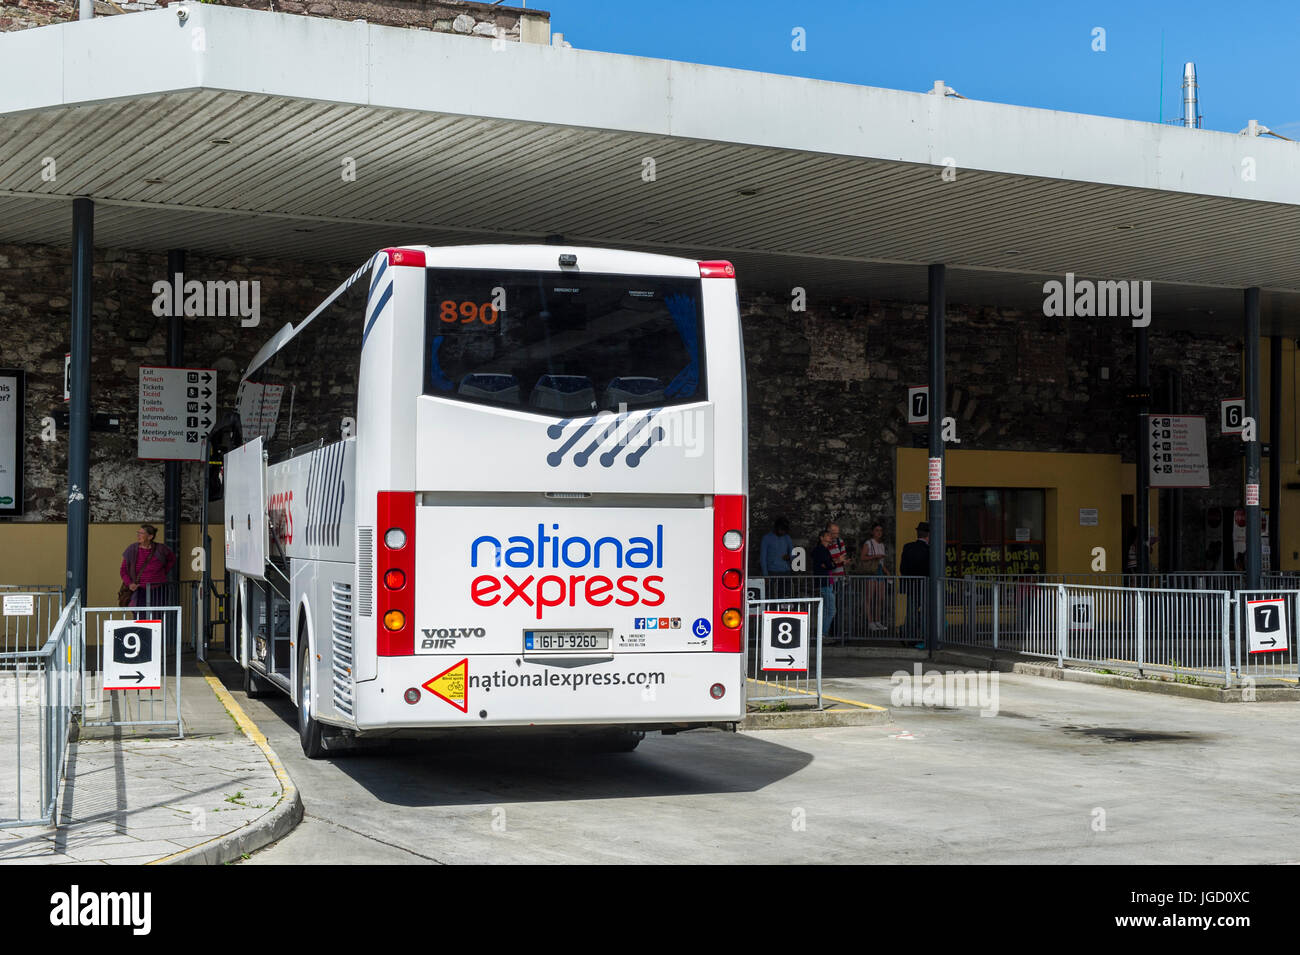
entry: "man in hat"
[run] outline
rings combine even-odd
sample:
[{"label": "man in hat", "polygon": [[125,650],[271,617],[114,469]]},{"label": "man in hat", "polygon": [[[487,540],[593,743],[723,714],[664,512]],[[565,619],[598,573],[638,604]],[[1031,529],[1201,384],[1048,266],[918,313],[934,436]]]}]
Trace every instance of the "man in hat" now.
[{"label": "man in hat", "polygon": [[904,546],[899,562],[899,574],[904,577],[903,586],[908,605],[908,612],[905,628],[909,643],[915,641],[915,649],[925,649],[923,623],[923,604],[928,587],[926,581],[917,578],[928,578],[930,571],[930,528],[928,522],[922,521],[916,526],[917,539]]}]

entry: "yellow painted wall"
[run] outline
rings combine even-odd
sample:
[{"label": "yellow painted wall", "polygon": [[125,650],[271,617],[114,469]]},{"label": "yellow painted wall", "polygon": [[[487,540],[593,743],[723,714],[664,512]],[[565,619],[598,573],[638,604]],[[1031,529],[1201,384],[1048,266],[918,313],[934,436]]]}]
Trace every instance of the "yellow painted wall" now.
[{"label": "yellow painted wall", "polygon": [[[947,486],[998,488],[1037,488],[1045,490],[1046,573],[1092,573],[1093,547],[1105,547],[1107,572],[1123,572],[1121,495],[1133,486],[1133,464],[1124,464],[1118,455],[950,450],[946,451],[946,482]],[[922,493],[923,508],[927,507],[927,450],[915,448],[897,448],[895,465],[895,555],[915,536],[915,526],[928,512],[902,512],[902,493]],[[1079,526],[1080,508],[1097,508],[1099,525],[1092,527]],[[1152,525],[1156,526],[1155,497],[1152,493]]]},{"label": "yellow painted wall", "polygon": [[[1299,570],[1300,567],[1300,509],[1300,490],[1286,488],[1287,483],[1300,483],[1300,447],[1297,442],[1296,344],[1294,339],[1282,338],[1281,404],[1283,413],[1278,435],[1280,442],[1281,491],[1280,528],[1281,563],[1273,565],[1283,570]],[[1270,374],[1270,340],[1265,338],[1260,341],[1261,395],[1261,439],[1268,442],[1273,440],[1272,422],[1269,414]],[[1275,517],[1278,512],[1269,498],[1270,469],[1272,462],[1266,457],[1262,459],[1261,484],[1261,503]],[[1212,423],[1211,432],[1217,434],[1217,428]],[[1244,459],[1242,471],[1244,481]]]},{"label": "yellow painted wall", "polygon": [[[66,570],[66,525],[62,523],[0,523],[0,583],[64,585]],[[88,606],[115,606],[122,552],[133,542],[139,523],[123,524],[91,524],[89,531],[88,584]],[[199,524],[184,524],[181,528],[181,545],[178,549],[180,580],[197,580],[201,576],[193,567],[192,548],[199,545]],[[218,578],[224,575],[223,527],[217,524],[211,526],[213,573]]]}]

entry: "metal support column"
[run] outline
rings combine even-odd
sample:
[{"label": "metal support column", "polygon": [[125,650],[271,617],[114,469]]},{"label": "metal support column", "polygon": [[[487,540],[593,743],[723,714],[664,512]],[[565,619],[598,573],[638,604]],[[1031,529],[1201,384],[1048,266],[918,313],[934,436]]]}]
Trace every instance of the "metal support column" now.
[{"label": "metal support column", "polygon": [[89,464],[91,327],[93,284],[93,241],[94,205],[89,198],[75,198],[73,203],[71,318],[69,383],[69,429],[66,570],[66,600],[79,592],[83,605],[88,602],[86,590],[88,553],[89,501]]},{"label": "metal support column", "polygon": [[1261,572],[1260,484],[1261,468],[1260,437],[1260,384],[1259,377],[1260,315],[1260,291],[1258,287],[1245,289],[1244,299],[1243,359],[1244,375],[1245,412],[1249,422],[1253,422],[1255,429],[1255,440],[1246,442],[1245,508],[1246,535],[1245,573],[1247,589],[1259,589]]},{"label": "metal support column", "polygon": [[[165,461],[164,466],[164,541],[177,555],[178,559],[172,571],[171,583],[177,598],[172,603],[179,603],[179,582],[182,557],[180,545],[181,503],[181,461]],[[167,365],[174,368],[183,367],[183,317],[177,309],[172,309],[173,314],[169,318],[167,334]],[[167,258],[167,280],[176,284],[173,288],[183,288],[183,274],[185,266],[185,250],[169,250]]]},{"label": "metal support column", "polygon": [[946,571],[946,557],[944,447],[942,433],[946,402],[945,355],[946,266],[932,263],[928,268],[929,290],[929,439],[928,522],[930,526],[929,604],[931,625],[927,629],[927,651],[931,658],[941,643],[946,622],[944,578]]},{"label": "metal support column", "polygon": [[[1171,572],[1180,572],[1183,568],[1183,537],[1184,490],[1171,488],[1167,493],[1168,525],[1169,532],[1161,548],[1162,569]],[[1181,415],[1183,411],[1182,400],[1182,371],[1170,368],[1168,386],[1169,412],[1173,415]]]},{"label": "metal support column", "polygon": [[1274,334],[1270,339],[1270,383],[1269,404],[1270,410],[1269,433],[1269,520],[1270,570],[1275,573],[1282,568],[1282,558],[1280,533],[1281,523],[1281,477],[1282,387],[1282,337]]},{"label": "metal support column", "polygon": [[[1149,494],[1150,478],[1150,441],[1148,421],[1150,410],[1150,388],[1148,331],[1147,327],[1137,327],[1136,332],[1136,390],[1139,396],[1137,442],[1135,460],[1136,484],[1135,505],[1136,536],[1134,543],[1138,574],[1145,575],[1151,573],[1149,540],[1150,534]],[[1123,558],[1127,563],[1127,553]]]}]

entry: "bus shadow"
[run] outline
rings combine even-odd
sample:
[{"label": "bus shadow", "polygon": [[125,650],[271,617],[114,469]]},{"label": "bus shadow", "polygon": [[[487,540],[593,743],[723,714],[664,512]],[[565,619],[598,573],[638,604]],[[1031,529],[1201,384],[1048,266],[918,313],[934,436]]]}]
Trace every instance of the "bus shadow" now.
[{"label": "bus shadow", "polygon": [[755,792],[800,771],[814,760],[810,754],[746,735],[715,730],[696,730],[674,736],[648,735],[632,753],[593,753],[572,742],[523,732],[478,738],[467,732],[457,739],[399,740],[329,758],[334,766],[383,802],[403,806],[471,805]]},{"label": "bus shadow", "polygon": [[[596,753],[577,741],[557,737],[539,729],[461,730],[430,740],[372,740],[332,754],[312,765],[337,769],[382,802],[402,806],[501,805],[513,803],[758,791],[803,769],[814,760],[811,754],[747,734],[704,729],[668,736],[649,734],[632,753]],[[276,746],[297,746],[297,709],[290,699],[278,695],[260,702],[293,734],[293,743],[277,741]],[[212,665],[230,689],[243,679],[237,665],[223,661]],[[291,773],[307,782],[312,776],[290,765]],[[288,763],[296,763],[301,753],[281,753]]]}]

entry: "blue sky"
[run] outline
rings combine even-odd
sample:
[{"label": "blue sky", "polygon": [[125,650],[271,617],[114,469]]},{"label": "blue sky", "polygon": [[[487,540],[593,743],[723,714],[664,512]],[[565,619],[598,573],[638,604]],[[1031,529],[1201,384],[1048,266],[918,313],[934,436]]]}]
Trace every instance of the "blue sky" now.
[{"label": "blue sky", "polygon": [[[1300,140],[1300,1],[1242,0],[1235,2],[1063,2],[1059,0],[966,0],[828,0],[815,4],[770,0],[529,0],[529,6],[550,10],[552,27],[577,47],[900,89],[927,90],[940,78],[967,98],[1156,122],[1163,88],[1163,120],[1180,117],[1182,64],[1189,59],[1197,64],[1204,127],[1236,133],[1252,118],[1281,133]],[[805,29],[806,52],[791,50],[793,28]],[[1105,29],[1105,52],[1092,50],[1096,26]],[[1161,31],[1164,35],[1164,68],[1161,72]]]}]

